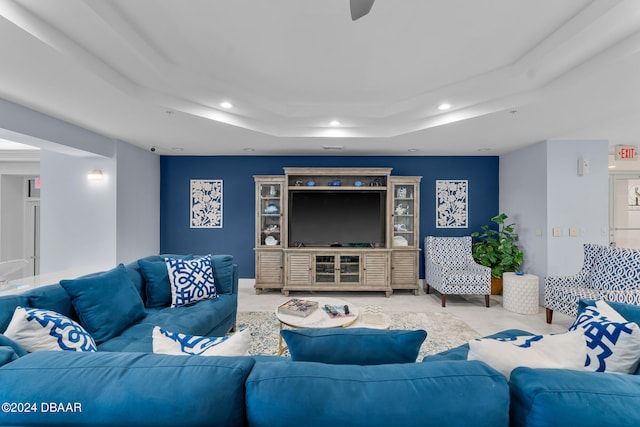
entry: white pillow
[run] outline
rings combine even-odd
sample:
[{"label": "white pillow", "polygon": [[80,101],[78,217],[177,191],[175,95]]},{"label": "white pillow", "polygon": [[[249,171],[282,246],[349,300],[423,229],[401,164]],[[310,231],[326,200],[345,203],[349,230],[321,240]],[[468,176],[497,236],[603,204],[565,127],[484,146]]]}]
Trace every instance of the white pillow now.
[{"label": "white pillow", "polygon": [[74,321],[54,311],[30,308],[25,308],[18,306],[15,311],[4,335],[16,342],[29,352],[52,350],[57,351],[64,351],[93,352],[97,351],[95,342],[91,336],[84,328]]},{"label": "white pillow", "polygon": [[170,332],[156,326],[153,330],[153,352],[159,354],[182,355],[219,356],[239,356],[248,355],[251,337],[249,329],[244,329],[230,336],[218,337],[208,337],[196,336]]},{"label": "white pillow", "polygon": [[587,352],[585,369],[591,371],[621,373],[629,374],[635,372],[640,361],[640,328],[635,322],[629,322],[604,301],[598,299],[593,306],[588,306],[579,314],[569,330],[577,330],[582,332],[586,338]]},{"label": "white pillow", "polygon": [[204,299],[217,298],[217,292],[214,279],[210,255],[204,257],[190,260],[169,258],[165,258],[171,289],[172,298],[171,307],[177,307],[190,304]]},{"label": "white pillow", "polygon": [[511,340],[495,339],[478,339],[469,341],[468,360],[481,360],[502,373],[508,380],[513,369],[521,366],[535,368],[557,368],[579,370],[583,370],[586,353],[585,339],[580,330],[561,334],[551,335],[521,336]]}]

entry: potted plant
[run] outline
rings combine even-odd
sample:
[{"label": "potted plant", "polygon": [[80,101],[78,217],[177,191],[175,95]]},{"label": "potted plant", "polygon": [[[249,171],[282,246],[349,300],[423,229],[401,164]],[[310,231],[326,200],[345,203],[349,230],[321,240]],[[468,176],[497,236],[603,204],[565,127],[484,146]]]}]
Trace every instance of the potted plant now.
[{"label": "potted plant", "polygon": [[504,272],[513,272],[518,271],[523,261],[523,252],[517,245],[519,237],[514,231],[515,224],[505,224],[505,220],[509,217],[505,214],[501,213],[490,220],[497,225],[497,230],[488,225],[482,226],[482,233],[478,232],[471,233],[471,236],[478,239],[472,246],[473,257],[477,263],[491,268],[492,284],[492,295],[501,294],[502,290],[502,276]]}]

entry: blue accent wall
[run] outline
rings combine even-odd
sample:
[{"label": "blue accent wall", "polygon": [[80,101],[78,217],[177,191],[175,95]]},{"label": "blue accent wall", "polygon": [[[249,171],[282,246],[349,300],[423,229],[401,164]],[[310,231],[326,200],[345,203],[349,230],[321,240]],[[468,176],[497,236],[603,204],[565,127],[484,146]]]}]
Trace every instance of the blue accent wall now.
[{"label": "blue accent wall", "polygon": [[[491,218],[499,213],[499,158],[495,156],[396,156],[392,157],[372,156],[361,157],[343,156],[165,156],[161,157],[160,244],[161,253],[232,254],[239,267],[240,278],[255,278],[254,244],[255,212],[254,175],[284,175],[283,167],[378,167],[391,168],[394,176],[422,176],[420,200],[420,242],[426,235],[447,236],[462,236],[479,230],[482,225],[489,224]],[[468,179],[469,191],[469,229],[435,229],[435,181],[442,179]],[[189,192],[191,179],[223,179],[223,229],[192,229],[189,224],[190,210],[190,197]],[[423,261],[421,260],[421,277],[423,277]]]}]

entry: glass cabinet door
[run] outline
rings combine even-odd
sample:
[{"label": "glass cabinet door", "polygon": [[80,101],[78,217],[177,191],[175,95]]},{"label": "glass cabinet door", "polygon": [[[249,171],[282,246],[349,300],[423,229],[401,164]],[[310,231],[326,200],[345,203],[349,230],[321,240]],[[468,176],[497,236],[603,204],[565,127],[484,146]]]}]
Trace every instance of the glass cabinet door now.
[{"label": "glass cabinet door", "polygon": [[360,283],[360,256],[354,255],[350,255],[348,256],[340,256],[340,283]]},{"label": "glass cabinet door", "polygon": [[335,283],[335,266],[336,256],[323,255],[321,256],[316,256],[315,263],[315,281],[318,283]]},{"label": "glass cabinet door", "polygon": [[393,236],[392,247],[401,247],[406,246],[411,247],[415,247],[416,243],[415,239],[416,221],[416,185],[411,183],[399,183],[394,185],[392,189],[393,193]]},{"label": "glass cabinet door", "polygon": [[259,245],[270,247],[281,247],[282,243],[281,239],[282,233],[282,183],[270,182],[268,183],[259,183],[259,190],[260,216],[259,225],[260,229],[259,238]]}]

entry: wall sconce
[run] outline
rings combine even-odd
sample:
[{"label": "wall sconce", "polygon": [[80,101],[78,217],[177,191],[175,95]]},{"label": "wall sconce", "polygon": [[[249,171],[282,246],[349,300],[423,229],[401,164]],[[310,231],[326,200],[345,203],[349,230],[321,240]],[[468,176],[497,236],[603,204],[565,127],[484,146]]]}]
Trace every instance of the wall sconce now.
[{"label": "wall sconce", "polygon": [[89,172],[87,176],[89,181],[102,181],[103,179],[103,174],[102,170],[94,170],[90,172]]}]

